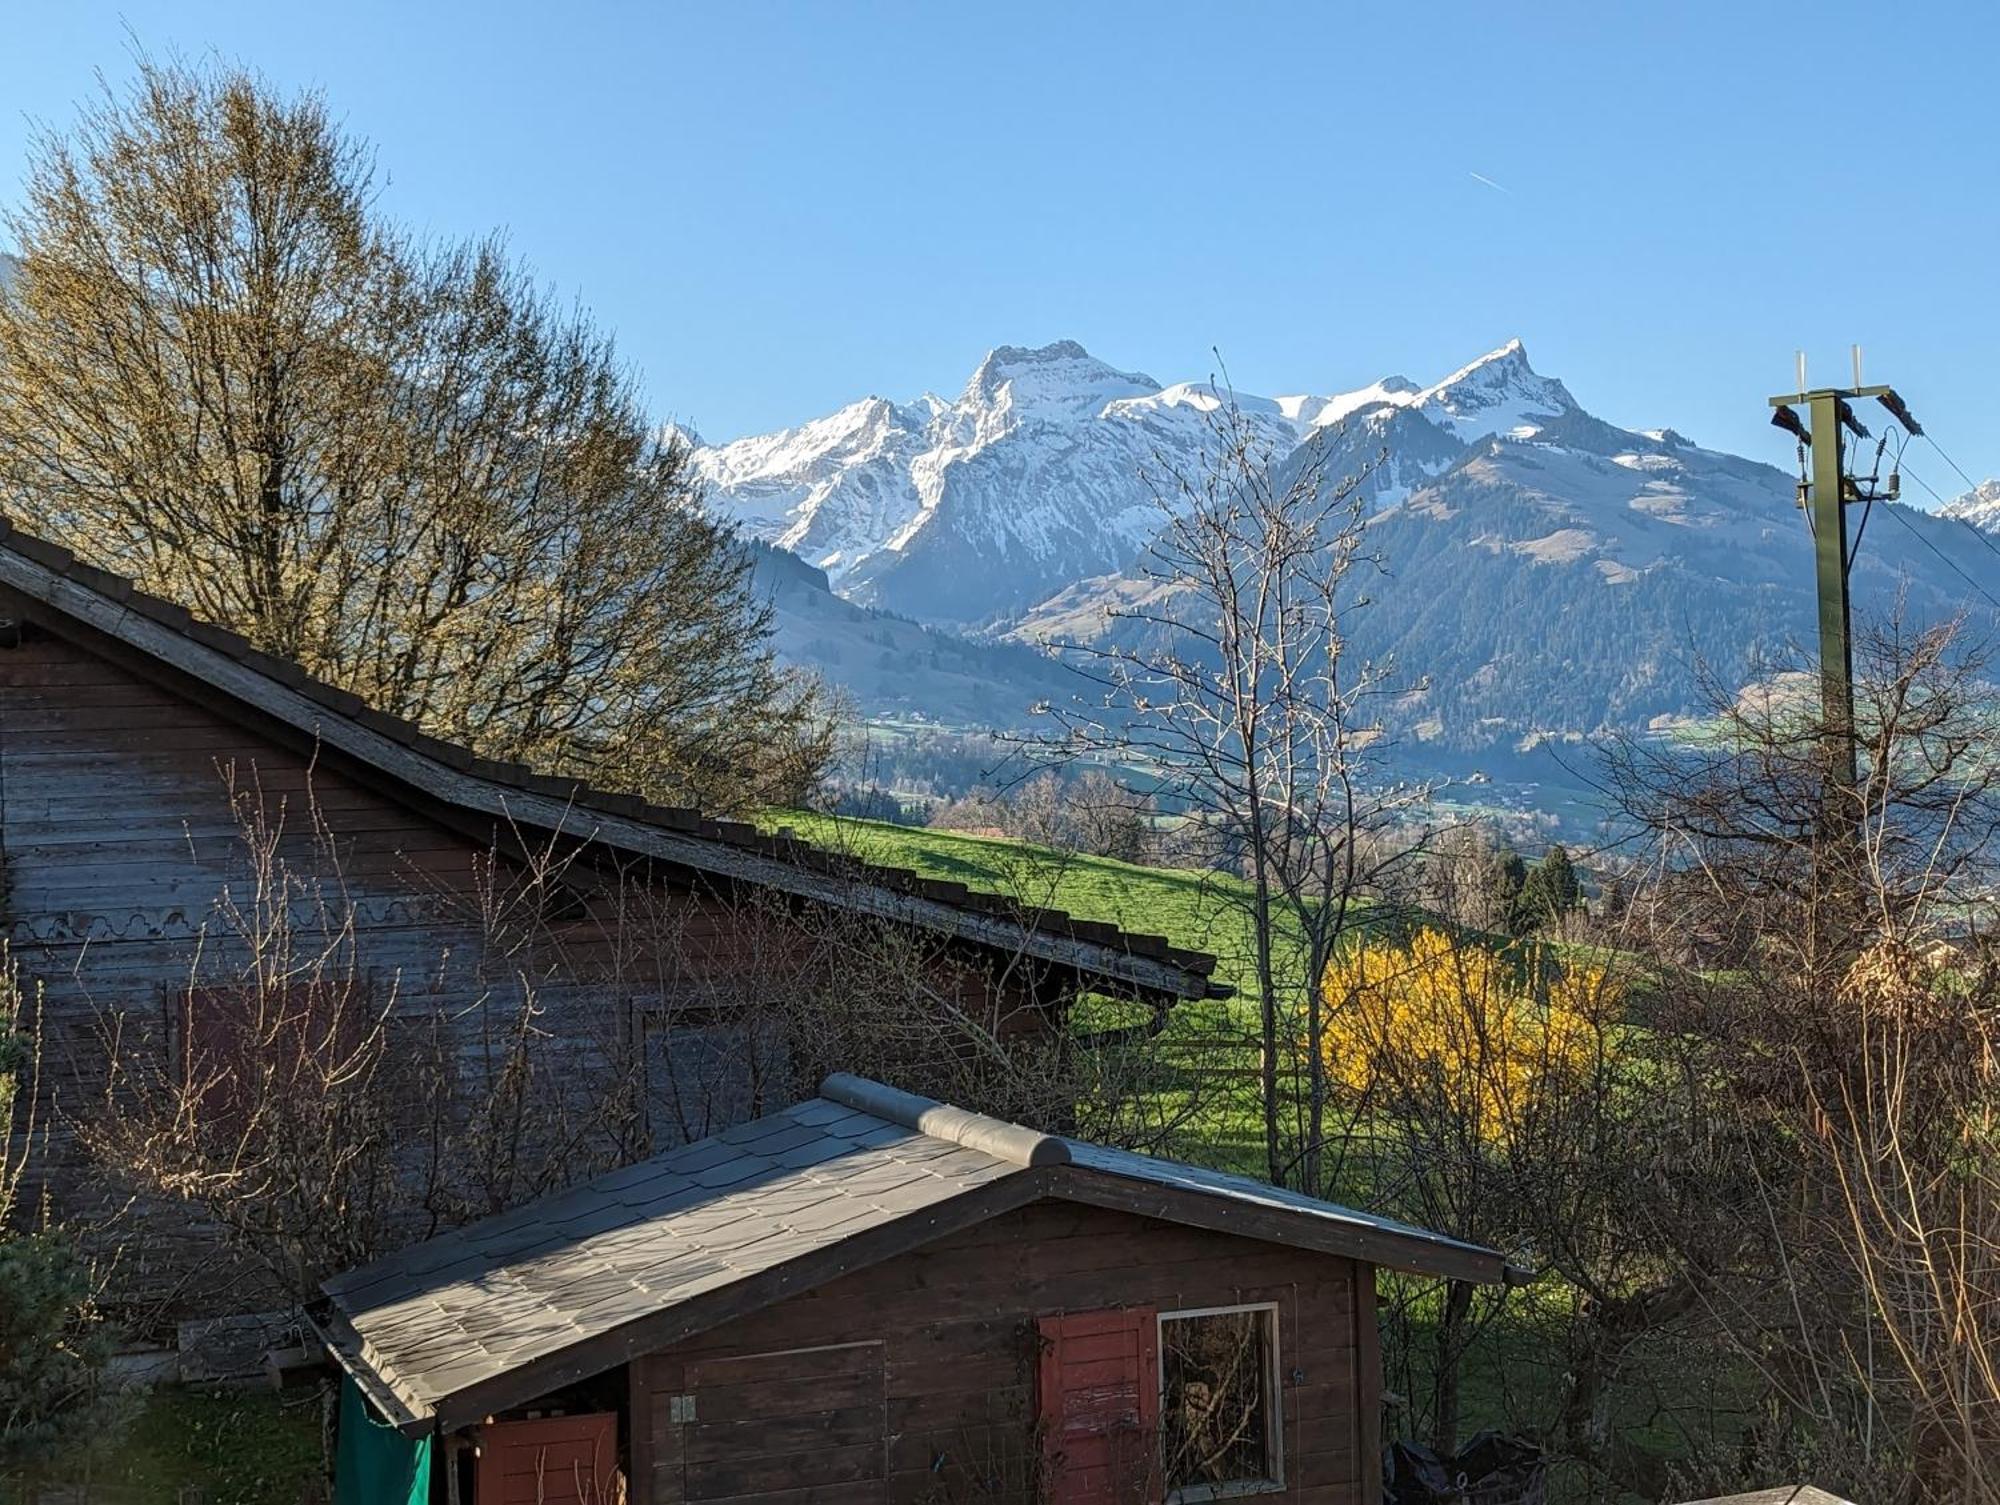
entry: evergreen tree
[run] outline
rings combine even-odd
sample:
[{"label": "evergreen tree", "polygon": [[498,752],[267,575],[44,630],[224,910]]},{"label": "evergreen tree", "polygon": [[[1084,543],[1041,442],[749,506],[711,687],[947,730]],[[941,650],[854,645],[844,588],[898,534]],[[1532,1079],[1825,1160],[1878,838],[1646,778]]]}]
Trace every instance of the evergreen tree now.
[{"label": "evergreen tree", "polygon": [[1578,907],[1581,897],[1580,884],[1573,864],[1565,848],[1556,843],[1527,874],[1514,903],[1514,919],[1509,928],[1517,935],[1527,934],[1558,920]]},{"label": "evergreen tree", "polygon": [[1488,913],[1496,917],[1496,922],[1511,931],[1515,930],[1527,874],[1525,862],[1517,852],[1507,849],[1496,854],[1488,876]]}]

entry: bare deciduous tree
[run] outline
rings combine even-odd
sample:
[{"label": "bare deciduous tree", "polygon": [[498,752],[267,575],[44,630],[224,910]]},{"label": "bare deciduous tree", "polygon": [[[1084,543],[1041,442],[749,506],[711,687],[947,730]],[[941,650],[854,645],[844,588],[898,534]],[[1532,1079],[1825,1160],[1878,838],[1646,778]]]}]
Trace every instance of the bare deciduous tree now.
[{"label": "bare deciduous tree", "polygon": [[2000,1499],[2000,1404],[1991,1356],[2000,1346],[2000,1237],[1992,1176],[2000,1007],[1991,926],[2000,802],[2000,716],[1982,652],[1953,624],[1912,631],[1893,621],[1856,634],[1858,782],[1837,776],[1823,718],[1790,678],[1718,701],[1709,734],[1692,746],[1625,746],[1611,765],[1624,810],[1650,835],[1660,897],[1640,891],[1631,927],[1668,960],[1702,965],[1670,969],[1650,1023],[1677,1093],[1708,1098],[1723,1152],[1704,1170],[1706,1216],[1695,1229],[1659,1226],[1738,1362],[1756,1373],[1767,1395],[1766,1441],[1867,1497],[1984,1502]]},{"label": "bare deciduous tree", "polygon": [[314,96],[282,97],[244,71],[141,62],[135,85],[86,109],[72,134],[40,139],[21,206],[7,222],[21,257],[11,289],[0,295],[0,506],[53,539],[395,713],[493,756],[625,782],[667,797],[725,806],[798,795],[826,762],[830,734],[815,691],[776,668],[745,555],[701,507],[682,446],[651,431],[608,336],[537,289],[497,242],[426,247],[385,222],[376,205],[371,157]]},{"label": "bare deciduous tree", "polygon": [[1350,615],[1366,606],[1365,494],[1359,477],[1329,477],[1319,443],[1282,468],[1232,397],[1217,388],[1207,412],[1211,442],[1193,471],[1162,461],[1151,482],[1162,528],[1141,560],[1148,589],[1113,609],[1097,640],[1057,645],[1095,688],[1091,702],[1050,708],[1063,729],[1054,746],[1110,751],[1158,771],[1161,797],[1211,834],[1219,856],[1248,880],[1243,891],[1217,888],[1223,902],[1242,906],[1252,938],[1265,1172],[1274,1182],[1316,1191],[1326,1186],[1327,1085],[1322,1056],[1325,1005],[1315,984],[1356,915],[1356,901],[1379,877],[1378,866],[1407,850],[1370,839],[1415,811],[1421,793],[1382,781],[1376,758],[1382,733],[1373,705],[1392,688],[1383,669],[1357,660],[1349,645]]},{"label": "bare deciduous tree", "polygon": [[979,788],[935,811],[929,823],[941,829],[994,830],[1058,851],[1135,862],[1145,861],[1152,853],[1154,802],[1150,796],[1128,787],[1106,769],[1090,768],[1068,778],[1054,771],[1042,771],[1005,790]]}]

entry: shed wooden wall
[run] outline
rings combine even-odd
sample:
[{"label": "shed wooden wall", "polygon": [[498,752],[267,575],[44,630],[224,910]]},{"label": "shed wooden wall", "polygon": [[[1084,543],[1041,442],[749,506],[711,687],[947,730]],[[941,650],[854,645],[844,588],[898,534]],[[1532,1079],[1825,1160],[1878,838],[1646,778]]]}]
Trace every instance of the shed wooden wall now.
[{"label": "shed wooden wall", "polygon": [[[789,1505],[809,1497],[816,1505],[965,1500],[1030,1502],[1034,1497],[1037,1316],[1139,1305],[1169,1310],[1267,1302],[1277,1303],[1286,1488],[1270,1498],[1326,1505],[1373,1505],[1379,1498],[1379,1375],[1372,1266],[1066,1202],[1046,1201],[837,1281],[630,1365],[633,1499],[651,1505],[722,1499]],[[694,1394],[698,1424],[673,1419],[671,1397]]]},{"label": "shed wooden wall", "polygon": [[[296,871],[338,877],[339,903],[355,924],[359,970],[375,987],[395,987],[400,1013],[454,1016],[471,1038],[484,1020],[511,1020],[519,994],[508,980],[521,959],[486,965],[476,910],[494,840],[432,819],[366,770],[340,768],[199,697],[201,689],[142,672],[77,629],[68,637],[44,629],[0,651],[0,926],[26,983],[43,995],[45,1183],[60,1215],[120,1216],[118,1290],[172,1318],[280,1304],[209,1259],[214,1239],[185,1209],[125,1208],[126,1191],[84,1163],[75,1125],[105,1107],[104,1031],[115,1022],[130,1040],[162,1046],[182,992],[240,966],[216,909],[222,893],[245,899],[252,875],[230,781],[284,830],[277,849]],[[533,959],[544,1030],[580,1049],[628,1037],[640,1020],[674,1020],[664,1042],[649,1034],[648,1073],[684,1073],[677,1104],[663,1085],[653,1127],[664,1143],[706,1135],[771,1104],[722,1084],[741,1054],[709,1024],[687,1034],[668,1003],[698,999],[771,965],[769,934],[751,935],[739,909],[684,887],[651,887],[643,905],[612,881],[549,933],[549,955]],[[648,944],[644,926],[674,926],[679,964],[699,975],[641,978],[634,988],[604,982]],[[974,969],[953,966],[939,985],[974,1007],[1040,1018],[1026,992],[976,996],[985,985]],[[38,608],[0,589],[0,618],[37,617]],[[314,806],[332,833],[332,860],[311,831]],[[190,1287],[186,1277],[203,1269],[212,1278]],[[578,1177],[604,1167],[580,1161]]]},{"label": "shed wooden wall", "polygon": [[[225,891],[243,903],[253,888],[251,863],[230,795],[231,778],[283,832],[276,849],[297,872],[335,876],[312,834],[309,807],[316,806],[334,831],[341,901],[359,933],[358,965],[373,986],[395,986],[404,1012],[479,1010],[484,995],[468,916],[484,851],[472,840],[421,821],[393,802],[69,642],[40,633],[0,654],[0,921],[24,983],[42,995],[47,1183],[59,1214],[93,1219],[122,1206],[126,1190],[84,1164],[76,1126],[105,1107],[105,1031],[115,1025],[146,1048],[161,1048],[184,989],[228,977],[243,961],[216,909]],[[185,1213],[143,1208],[125,1214],[117,1281],[131,1299],[168,1296],[200,1262],[212,1239]],[[169,1303],[175,1314],[240,1308],[245,1295],[188,1289]]]}]

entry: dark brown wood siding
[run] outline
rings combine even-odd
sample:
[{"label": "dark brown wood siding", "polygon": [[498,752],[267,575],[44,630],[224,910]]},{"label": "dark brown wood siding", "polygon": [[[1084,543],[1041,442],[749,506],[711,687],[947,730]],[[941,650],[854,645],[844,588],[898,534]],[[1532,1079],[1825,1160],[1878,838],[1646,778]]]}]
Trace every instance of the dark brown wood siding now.
[{"label": "dark brown wood siding", "polygon": [[[712,1500],[707,1471],[727,1465],[734,1498],[783,1505],[809,1497],[816,1502],[980,1500],[1029,1502],[1037,1497],[1038,1320],[1052,1315],[1130,1306],[1164,1311],[1270,1302],[1277,1304],[1285,1486],[1274,1498],[1328,1505],[1371,1505],[1379,1497],[1378,1462],[1371,1454],[1379,1402],[1372,1266],[1108,1210],[1043,1202],[819,1288],[630,1366],[634,1501],[657,1505]],[[753,1355],[756,1372],[791,1398],[784,1406],[765,1395],[757,1412],[738,1411],[728,1389],[710,1389],[706,1378]],[[884,1406],[880,1439],[865,1436],[872,1422],[864,1368],[850,1359],[864,1348],[880,1355]],[[805,1480],[798,1469],[819,1443],[838,1453],[846,1477]]]},{"label": "dark brown wood siding", "polygon": [[[202,697],[199,688],[160,681],[88,639],[43,629],[0,651],[0,931],[42,1009],[46,1149],[29,1196],[47,1193],[59,1217],[116,1218],[117,1289],[146,1321],[282,1305],[281,1292],[213,1259],[214,1235],[184,1208],[129,1202],[128,1190],[86,1162],[77,1126],[107,1108],[106,1032],[115,1028],[127,1046],[166,1052],[187,1015],[187,995],[241,967],[218,909],[226,895],[242,905],[254,887],[243,822],[259,819],[294,873],[337,876],[338,905],[355,929],[356,971],[410,1019],[452,1018],[468,1040],[507,1033],[522,973],[533,975],[542,1031],[576,1051],[642,1042],[652,1106],[646,1120],[662,1144],[700,1137],[778,1104],[747,1090],[712,1088],[701,1072],[737,1073],[726,1025],[689,1021],[713,999],[773,968],[774,927],[709,892],[622,876],[633,864],[609,860],[593,869],[573,909],[546,933],[546,956],[486,958],[479,908],[493,888],[497,832],[468,830],[359,769],[348,769]],[[952,966],[938,979],[942,990],[999,1018],[1042,1017],[1024,988],[994,988],[969,966]],[[709,1100],[668,1102],[651,1078],[680,1069]],[[0,590],[0,618],[35,618],[37,608]],[[662,964],[661,929],[672,929],[672,968]],[[603,1167],[579,1158],[576,1177]]]},{"label": "dark brown wood siding", "polygon": [[[0,653],[0,924],[23,980],[41,999],[48,1160],[42,1161],[59,1214],[91,1217],[119,1205],[125,1191],[81,1164],[76,1131],[79,1120],[105,1107],[104,1031],[116,1023],[130,1040],[165,1049],[187,990],[231,966],[214,908],[225,891],[247,899],[249,868],[231,788],[285,831],[277,846],[291,862],[312,861],[309,803],[338,825],[340,854],[357,925],[366,933],[365,965],[425,997],[454,987],[438,964],[453,935],[442,934],[415,872],[429,873],[445,888],[469,886],[477,853],[469,841],[424,827],[390,804],[67,642],[40,634]],[[134,1291],[171,1287],[196,1257],[179,1235],[203,1241],[183,1218],[147,1220],[147,1237],[130,1241],[119,1276]]]}]

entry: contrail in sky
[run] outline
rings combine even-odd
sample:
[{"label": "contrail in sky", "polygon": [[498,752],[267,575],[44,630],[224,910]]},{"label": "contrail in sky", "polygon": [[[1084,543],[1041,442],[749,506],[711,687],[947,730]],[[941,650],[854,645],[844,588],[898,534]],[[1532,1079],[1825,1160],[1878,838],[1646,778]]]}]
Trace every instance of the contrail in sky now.
[{"label": "contrail in sky", "polygon": [[1488,177],[1473,170],[1468,175],[1475,180],[1491,188],[1504,194],[1510,194],[1510,190]]}]

